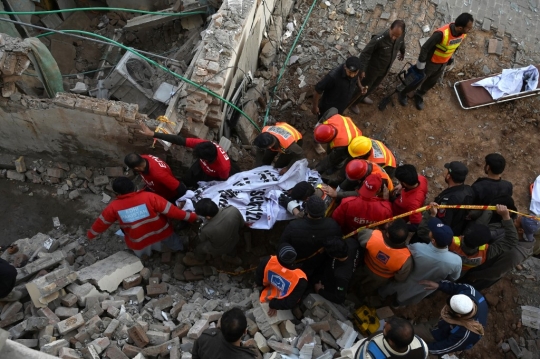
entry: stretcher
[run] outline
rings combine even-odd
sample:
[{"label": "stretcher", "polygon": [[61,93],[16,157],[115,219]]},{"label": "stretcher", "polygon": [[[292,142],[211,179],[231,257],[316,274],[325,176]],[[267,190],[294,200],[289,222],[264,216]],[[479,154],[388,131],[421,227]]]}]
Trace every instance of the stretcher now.
[{"label": "stretcher", "polygon": [[[488,91],[484,88],[480,86],[472,86],[472,84],[483,79],[499,75],[500,73],[497,74],[460,81],[454,83],[454,89],[459,102],[462,108],[466,110],[472,109],[499,103],[511,101],[540,94],[540,81],[536,89],[517,93],[501,97],[495,101]],[[540,72],[540,65],[536,66]]]}]

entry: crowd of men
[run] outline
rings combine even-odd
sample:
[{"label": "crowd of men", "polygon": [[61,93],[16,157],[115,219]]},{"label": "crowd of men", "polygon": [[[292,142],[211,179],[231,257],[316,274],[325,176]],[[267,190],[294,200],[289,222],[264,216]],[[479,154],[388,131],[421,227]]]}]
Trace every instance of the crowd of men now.
[{"label": "crowd of men", "polygon": [[[255,283],[260,287],[260,301],[268,303],[270,317],[279,310],[292,309],[309,293],[316,293],[335,303],[343,303],[351,291],[361,300],[378,295],[396,308],[418,303],[437,289],[450,295],[435,328],[424,325],[413,326],[406,319],[391,318],[382,331],[357,344],[356,358],[425,358],[429,354],[440,355],[469,349],[483,336],[487,318],[487,303],[479,290],[489,287],[533,253],[538,222],[530,217],[514,215],[513,185],[502,178],[506,163],[502,155],[493,152],[485,156],[485,175],[470,185],[465,184],[469,170],[463,162],[455,161],[445,164],[443,175],[447,188],[429,202],[429,211],[414,212],[426,203],[429,181],[411,164],[397,165],[395,156],[383,142],[365,136],[352,119],[343,115],[347,108],[358,114],[358,103],[374,103],[369,97],[385,77],[395,59],[403,60],[405,51],[405,22],[396,19],[390,28],[374,36],[359,57],[352,57],[328,74],[316,85],[312,111],[319,118],[313,133],[319,154],[328,153],[316,166],[325,183],[315,186],[302,181],[281,195],[278,203],[296,218],[284,228],[274,254],[261,259],[255,273]],[[152,251],[188,251],[183,260],[187,266],[202,265],[215,257],[237,266],[242,263],[236,252],[240,231],[246,222],[235,206],[220,208],[210,199],[204,198],[194,203],[194,213],[176,206],[176,201],[201,181],[224,181],[239,170],[219,145],[210,141],[154,132],[142,123],[141,134],[193,149],[196,160],[184,178],[176,179],[167,163],[152,155],[132,153],[125,157],[124,164],[142,177],[146,186],[140,191],[128,177],[117,177],[111,186],[117,195],[87,231],[90,241],[118,221],[127,245],[138,257],[151,255]],[[438,28],[423,46],[416,67],[426,75],[413,96],[418,110],[424,109],[424,94],[432,88],[473,24],[473,16],[464,12],[454,22]],[[301,132],[285,121],[264,127],[254,141],[257,152],[255,166],[272,165],[283,175],[304,155]],[[258,352],[242,347],[241,339],[246,330],[246,318],[240,310],[233,309],[222,316],[220,329],[208,329],[194,345],[194,358],[218,358],[217,352],[237,358],[255,358]],[[195,245],[176,231],[200,221],[197,241]],[[496,205],[496,211],[468,210],[443,207],[447,205]],[[373,228],[356,231],[362,227],[406,214],[410,214]],[[11,289],[0,293],[14,301],[20,297]],[[408,103],[406,93],[399,93],[401,105]]]}]

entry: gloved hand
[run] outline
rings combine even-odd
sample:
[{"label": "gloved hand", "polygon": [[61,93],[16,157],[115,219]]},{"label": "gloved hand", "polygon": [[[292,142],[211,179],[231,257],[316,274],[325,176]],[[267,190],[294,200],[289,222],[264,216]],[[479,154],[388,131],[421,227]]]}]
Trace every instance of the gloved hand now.
[{"label": "gloved hand", "polygon": [[294,209],[299,207],[300,206],[300,202],[293,199],[289,196],[284,193],[282,194],[281,194],[278,200],[279,205],[285,208],[286,208],[289,213],[294,214],[293,211]]}]

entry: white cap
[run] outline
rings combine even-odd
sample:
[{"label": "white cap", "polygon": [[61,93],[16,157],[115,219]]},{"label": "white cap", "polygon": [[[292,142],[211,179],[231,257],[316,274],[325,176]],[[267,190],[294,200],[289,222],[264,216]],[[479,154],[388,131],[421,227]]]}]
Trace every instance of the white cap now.
[{"label": "white cap", "polygon": [[469,313],[473,310],[474,304],[472,300],[469,296],[463,294],[459,294],[451,297],[450,302],[450,306],[453,311],[459,314],[467,314]]}]

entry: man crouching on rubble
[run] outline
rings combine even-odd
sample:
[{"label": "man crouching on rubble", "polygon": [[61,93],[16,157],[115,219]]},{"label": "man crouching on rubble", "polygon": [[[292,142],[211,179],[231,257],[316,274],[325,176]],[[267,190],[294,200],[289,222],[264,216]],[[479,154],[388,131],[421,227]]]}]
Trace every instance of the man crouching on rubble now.
[{"label": "man crouching on rubble", "polygon": [[173,205],[162,197],[151,192],[143,191],[136,191],[134,183],[126,177],[119,177],[114,180],[112,187],[117,196],[105,209],[87,232],[87,237],[91,240],[108,229],[117,220],[123,232],[126,244],[139,258],[144,255],[151,256],[152,250],[162,251],[164,246],[174,251],[183,250],[183,244],[180,239],[174,232],[167,218],[193,222],[197,220],[197,215],[192,212],[186,212]]}]

